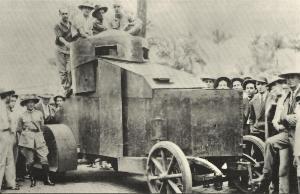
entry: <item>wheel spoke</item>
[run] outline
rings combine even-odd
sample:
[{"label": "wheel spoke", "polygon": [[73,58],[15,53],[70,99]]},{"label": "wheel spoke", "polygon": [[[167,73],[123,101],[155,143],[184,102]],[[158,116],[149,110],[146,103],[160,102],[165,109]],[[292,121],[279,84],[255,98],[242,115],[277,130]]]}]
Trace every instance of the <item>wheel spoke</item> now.
[{"label": "wheel spoke", "polygon": [[177,173],[179,174],[173,174],[167,175],[163,178],[167,179],[178,178],[182,178],[182,173]]},{"label": "wheel spoke", "polygon": [[179,188],[172,180],[168,180],[168,183],[174,191],[176,193],[182,193],[182,192]]},{"label": "wheel spoke", "polygon": [[160,180],[160,177],[158,176],[148,176],[149,181],[158,180]]},{"label": "wheel spoke", "polygon": [[155,166],[161,173],[165,173],[165,171],[162,166],[158,160],[152,157],[151,158],[152,163],[153,162]]},{"label": "wheel spoke", "polygon": [[166,158],[164,151],[161,149],[160,152],[161,154],[162,166],[165,172],[166,169],[167,171],[166,165],[166,161],[167,163]]},{"label": "wheel spoke", "polygon": [[159,190],[159,193],[162,193],[163,189],[167,186],[166,180],[165,182],[164,180]]},{"label": "wheel spoke", "polygon": [[172,168],[175,161],[175,156],[173,155],[171,159],[167,170],[167,174],[169,174]]}]

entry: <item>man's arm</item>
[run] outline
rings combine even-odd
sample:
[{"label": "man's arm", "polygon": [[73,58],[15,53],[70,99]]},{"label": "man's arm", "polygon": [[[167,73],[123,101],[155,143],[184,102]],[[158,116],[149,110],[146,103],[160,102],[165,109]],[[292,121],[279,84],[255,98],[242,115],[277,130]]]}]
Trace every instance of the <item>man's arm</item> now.
[{"label": "man's arm", "polygon": [[283,110],[284,110],[283,102],[284,102],[283,98],[280,98],[277,103],[276,109],[274,117],[272,121],[273,125],[274,126],[276,130],[280,132],[284,130],[286,128],[280,123],[281,117],[280,119]]},{"label": "man's arm", "polygon": [[63,36],[63,35],[59,27],[59,25],[56,25],[54,29],[57,41],[59,41],[65,45],[65,46],[69,48],[70,46],[69,42],[64,39]]}]

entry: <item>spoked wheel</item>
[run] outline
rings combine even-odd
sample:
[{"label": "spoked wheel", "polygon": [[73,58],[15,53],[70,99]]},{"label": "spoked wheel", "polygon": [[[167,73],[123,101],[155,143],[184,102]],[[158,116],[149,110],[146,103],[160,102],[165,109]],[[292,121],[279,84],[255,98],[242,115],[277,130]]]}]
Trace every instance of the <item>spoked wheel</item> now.
[{"label": "spoked wheel", "polygon": [[[262,175],[262,171],[264,159],[264,142],[259,138],[254,136],[248,135],[243,137],[243,142],[245,146],[243,150],[243,156],[238,162],[238,166],[244,170],[240,171],[239,176],[234,179],[233,182],[237,189],[244,193],[250,193],[254,192],[252,184],[252,180],[257,178]],[[251,171],[249,168],[251,165]]]},{"label": "spoked wheel", "polygon": [[190,167],[185,155],[179,147],[175,144],[171,142],[166,141],[162,141],[154,145],[150,151],[149,156],[147,162],[147,182],[151,193],[165,193],[169,194],[178,193],[192,193],[192,177]]}]

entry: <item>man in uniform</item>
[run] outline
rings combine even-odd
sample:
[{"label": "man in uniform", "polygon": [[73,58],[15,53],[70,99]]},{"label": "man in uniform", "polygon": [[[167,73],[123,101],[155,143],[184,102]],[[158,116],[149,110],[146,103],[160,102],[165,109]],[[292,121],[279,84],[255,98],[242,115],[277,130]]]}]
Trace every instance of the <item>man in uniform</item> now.
[{"label": "man in uniform", "polygon": [[[264,134],[265,130],[265,112],[266,100],[268,96],[268,93],[266,85],[268,84],[267,79],[264,77],[260,77],[256,79],[256,87],[258,92],[253,98],[250,102],[250,110],[249,117],[250,131],[252,132],[256,132]],[[264,139],[264,136],[261,138]]]},{"label": "man in uniform", "polygon": [[67,9],[63,8],[59,10],[59,15],[61,19],[58,24],[55,25],[54,30],[56,37],[55,41],[56,47],[55,53],[56,59],[56,65],[58,66],[58,70],[60,75],[61,83],[65,91],[66,95],[69,95],[71,92],[72,79],[71,76],[70,55],[70,43],[76,39],[77,38],[76,36],[72,37],[71,28],[72,24],[69,20],[69,13]]},{"label": "man in uniform", "polygon": [[[273,173],[274,163],[276,154],[280,151],[288,148],[293,147],[295,137],[295,130],[297,119],[295,112],[296,104],[296,98],[300,93],[300,71],[294,68],[285,73],[280,75],[279,77],[286,79],[289,86],[290,86],[291,90],[288,94],[282,97],[278,102],[278,103],[274,118],[273,123],[275,127],[280,133],[274,136],[267,139],[265,146],[265,154],[263,171],[263,175],[252,181],[255,183],[261,183],[261,190],[265,190],[269,184]],[[287,162],[284,164],[281,163],[285,162],[280,160],[279,177],[284,176],[289,173],[289,159],[288,155],[283,159]],[[289,185],[288,181],[281,185],[279,190],[286,190],[282,193],[289,193]]]},{"label": "man in uniform", "polygon": [[9,97],[14,94],[14,91],[4,90],[5,89],[0,89],[0,98],[1,96],[0,103],[0,191],[1,193],[1,188],[4,175],[5,173],[6,175],[6,189],[18,190],[19,189],[15,181],[15,165],[13,151],[13,143],[11,140],[11,131],[8,112],[8,105]]},{"label": "man in uniform", "polygon": [[49,152],[44,138],[42,129],[44,124],[43,114],[39,111],[34,108],[36,103],[40,100],[34,95],[28,95],[20,102],[21,106],[26,106],[27,110],[22,114],[19,120],[18,127],[18,131],[21,133],[19,141],[19,145],[22,153],[26,159],[26,163],[28,171],[31,176],[31,187],[34,187],[36,184],[36,180],[33,174],[33,166],[35,162],[34,158],[38,158],[40,163],[42,164],[43,171],[45,176],[44,183],[45,185],[49,185],[54,186],[49,177],[49,168],[47,156]]},{"label": "man in uniform", "polygon": [[35,107],[37,111],[38,110],[42,112],[44,120],[44,123],[47,124],[51,123],[52,120],[54,116],[55,111],[53,106],[50,105],[50,100],[52,96],[53,95],[48,94],[44,94],[44,95],[37,96],[42,99],[42,102],[38,103]]},{"label": "man in uniform", "polygon": [[243,117],[243,123],[244,135],[250,134],[250,127],[248,122],[250,110],[250,102],[255,94],[256,92],[256,85],[255,87],[256,81],[252,79],[245,79],[245,80],[243,83],[243,87],[245,95],[244,94],[243,103],[243,108],[244,112]]}]

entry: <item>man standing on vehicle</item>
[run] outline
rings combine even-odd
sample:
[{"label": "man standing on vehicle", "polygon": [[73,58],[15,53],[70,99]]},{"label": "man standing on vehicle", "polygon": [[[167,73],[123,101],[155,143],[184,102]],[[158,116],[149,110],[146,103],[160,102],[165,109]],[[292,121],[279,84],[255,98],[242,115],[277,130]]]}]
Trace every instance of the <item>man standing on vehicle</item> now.
[{"label": "man standing on vehicle", "polygon": [[[256,132],[264,134],[265,130],[265,112],[266,100],[268,96],[268,92],[266,86],[268,83],[267,79],[264,77],[260,77],[256,79],[256,87],[258,92],[253,98],[250,102],[249,122],[250,126],[250,131],[252,132]],[[261,138],[264,139],[264,136]]]},{"label": "man standing on vehicle", "polygon": [[33,166],[35,162],[35,158],[38,158],[42,166],[44,174],[44,184],[47,185],[54,186],[54,183],[51,182],[49,175],[49,166],[47,157],[49,153],[48,148],[44,139],[43,132],[43,127],[44,123],[43,114],[39,111],[34,108],[36,103],[40,100],[34,95],[28,95],[20,102],[21,106],[26,106],[27,110],[22,114],[19,120],[18,127],[18,131],[21,133],[19,141],[19,145],[22,153],[26,159],[26,164],[28,168],[28,171],[31,177],[31,187],[36,186],[36,181],[35,177],[33,173]]},{"label": "man standing on vehicle", "polygon": [[70,43],[76,39],[76,36],[72,38],[71,28],[72,24],[69,20],[69,13],[67,9],[63,8],[59,10],[59,15],[61,19],[58,24],[55,25],[54,30],[56,37],[55,41],[56,47],[55,55],[56,57],[56,65],[58,66],[59,76],[60,74],[61,83],[65,91],[66,95],[70,95],[71,91],[72,80],[71,76],[70,55]]},{"label": "man standing on vehicle", "polygon": [[109,23],[109,27],[112,29],[125,31],[134,36],[138,35],[140,31],[142,28],[143,23],[139,18],[135,17],[133,13],[126,13],[120,0],[114,0],[113,6],[114,12],[114,14],[110,22]]},{"label": "man standing on vehicle", "polygon": [[[277,108],[275,114],[273,122],[274,126],[280,133],[274,136],[267,139],[265,146],[265,154],[263,171],[263,175],[258,178],[253,180],[254,183],[261,183],[261,190],[266,190],[270,182],[273,172],[275,158],[276,154],[280,151],[288,148],[293,147],[295,137],[295,130],[297,119],[295,112],[296,104],[296,98],[300,93],[300,69],[296,70],[294,66],[292,69],[278,76],[285,79],[286,79],[289,86],[290,86],[291,90],[288,94],[282,97],[278,102]],[[285,167],[279,167],[279,176],[284,176],[288,174],[289,168],[288,155],[285,159],[286,163]],[[285,189],[284,193],[289,193],[289,184],[288,182],[281,186]]]},{"label": "man standing on vehicle", "polygon": [[78,7],[82,13],[76,16],[76,17],[74,20],[74,24],[73,26],[76,32],[76,35],[83,38],[86,38],[93,35],[93,33],[92,28],[93,30],[93,24],[94,20],[91,15],[91,12],[94,8],[93,4],[88,1],[86,1],[78,6]]}]

